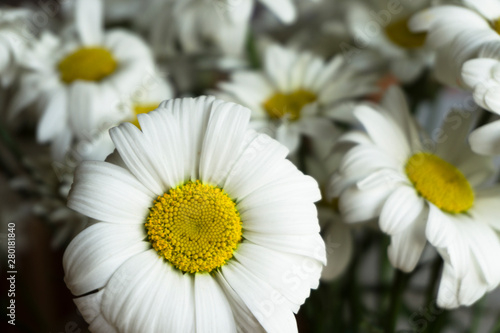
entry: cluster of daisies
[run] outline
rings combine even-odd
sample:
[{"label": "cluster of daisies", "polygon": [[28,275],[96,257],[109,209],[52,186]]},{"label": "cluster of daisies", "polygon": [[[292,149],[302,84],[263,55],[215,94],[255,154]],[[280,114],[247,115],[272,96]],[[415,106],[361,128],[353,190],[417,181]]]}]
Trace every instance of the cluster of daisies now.
[{"label": "cluster of daisies", "polygon": [[[320,311],[325,305],[310,298],[306,316],[298,311],[314,289],[333,284],[360,264],[359,255],[370,237],[378,239],[394,272],[410,273],[438,263],[429,291],[439,308],[450,309],[471,305],[500,286],[500,190],[499,178],[500,124],[500,0],[419,1],[403,0],[120,0],[53,0],[38,6],[0,7],[0,100],[3,137],[32,133],[42,159],[26,156],[22,163],[41,171],[35,182],[41,197],[36,212],[55,225],[56,244],[67,245],[63,260],[66,284],[75,297],[74,302],[93,332],[297,332],[297,318],[333,315]],[[396,285],[388,312],[372,322],[390,333],[396,329],[398,298],[402,292]],[[341,306],[338,320],[361,320],[354,312],[344,313]],[[17,181],[17,189],[28,187]]]}]

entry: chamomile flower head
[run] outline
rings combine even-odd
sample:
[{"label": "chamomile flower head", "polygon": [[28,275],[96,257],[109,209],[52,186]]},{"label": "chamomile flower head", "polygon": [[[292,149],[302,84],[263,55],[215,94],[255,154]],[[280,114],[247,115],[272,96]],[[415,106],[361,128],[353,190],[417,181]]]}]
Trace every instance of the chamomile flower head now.
[{"label": "chamomile flower head", "polygon": [[0,83],[3,87],[10,85],[18,74],[19,64],[23,57],[27,47],[34,37],[27,26],[28,18],[31,11],[24,9],[20,9],[0,8]]},{"label": "chamomile flower head", "polygon": [[349,1],[346,7],[346,14],[347,26],[355,42],[365,48],[375,51],[388,63],[389,70],[401,83],[409,83],[415,81],[425,69],[433,63],[433,57],[430,51],[425,47],[426,33],[413,33],[408,26],[409,19],[417,11],[428,6],[431,1],[419,1],[415,2],[407,1],[396,2],[384,0],[367,2],[368,1]]},{"label": "chamomile flower head", "polygon": [[469,59],[476,58],[482,47],[488,43],[500,43],[500,3],[495,0],[463,0],[463,6],[445,5],[428,8],[414,15],[409,22],[410,29],[416,33],[427,33],[426,45],[437,53],[436,62],[434,69],[436,78],[447,85],[464,88],[468,88],[461,78],[462,65]]},{"label": "chamomile flower head", "polygon": [[257,71],[242,70],[234,72],[231,77],[231,81],[219,84],[220,96],[224,99],[237,102],[249,107],[252,111],[251,121],[254,128],[268,132],[287,147],[293,155],[299,147],[301,135],[305,135],[316,139],[329,140],[338,133],[334,126],[328,118],[342,118],[345,103],[377,90],[375,83],[376,75],[368,73],[364,73],[348,65],[343,57],[339,55],[327,62],[309,52],[300,52],[274,44],[267,47],[264,58],[264,69]]},{"label": "chamomile flower head", "polygon": [[345,155],[338,172],[331,180],[329,197],[339,197],[339,207],[345,221],[353,223],[378,218],[380,229],[391,236],[391,244],[388,250],[389,259],[394,266],[406,272],[413,271],[427,242],[437,249],[445,263],[438,294],[438,306],[449,308],[471,304],[500,283],[500,268],[497,264],[500,247],[498,216],[499,207],[493,203],[498,200],[499,187],[484,189],[485,183],[494,171],[491,159],[474,154],[466,144],[466,137],[470,129],[471,113],[452,111],[446,118],[435,142],[419,135],[418,129],[409,114],[402,92],[392,88],[388,93],[382,110],[376,110],[367,106],[358,107],[354,113],[366,129],[366,134],[352,132],[351,136],[357,144]]},{"label": "chamomile flower head", "polygon": [[23,67],[25,71],[20,80],[20,86],[13,101],[11,113],[13,117],[29,104],[34,104],[41,115],[37,129],[37,140],[42,143],[51,142],[54,159],[61,160],[75,140],[91,138],[104,127],[120,122],[128,114],[116,106],[135,92],[146,73],[152,73],[154,68],[152,55],[146,44],[135,35],[123,30],[103,31],[102,4],[100,0],[78,0],[75,5],[75,25],[62,33],[61,39],[46,31],[27,53]]},{"label": "chamomile flower head", "polygon": [[[204,52],[208,50],[228,56],[241,56],[247,36],[249,23],[257,0],[151,0],[147,4],[145,13],[137,18],[137,26],[149,33],[149,39],[156,53],[170,55],[180,53],[194,54]],[[284,23],[292,23],[297,18],[297,10],[294,0],[258,0],[263,4]]]},{"label": "chamomile flower head", "polygon": [[203,331],[226,332],[242,331],[297,332],[294,316],[312,288],[316,288],[325,260],[325,247],[320,235],[315,202],[321,198],[317,183],[311,177],[305,176],[286,158],[286,148],[266,135],[248,129],[250,111],[238,105],[207,97],[166,100],[153,112],[138,115],[141,130],[131,123],[124,123],[110,131],[117,150],[105,162],[85,161],[78,168],[68,202],[69,207],[99,221],[85,230],[72,241],[64,256],[65,280],[74,295],[84,295],[74,300],[93,332],[190,332]]}]

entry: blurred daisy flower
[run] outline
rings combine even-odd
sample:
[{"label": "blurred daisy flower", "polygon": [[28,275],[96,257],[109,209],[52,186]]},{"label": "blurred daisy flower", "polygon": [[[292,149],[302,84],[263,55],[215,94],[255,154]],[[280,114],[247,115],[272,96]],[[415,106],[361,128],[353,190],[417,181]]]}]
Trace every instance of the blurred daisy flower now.
[{"label": "blurred daisy flower", "polygon": [[[178,53],[194,54],[210,51],[218,52],[228,56],[241,56],[247,36],[250,19],[255,7],[256,0],[152,0],[146,3],[145,13],[137,18],[136,23],[143,30],[148,32],[151,44],[156,53],[170,55]],[[259,0],[283,22],[289,24],[294,22],[297,16],[297,11],[294,0]]]},{"label": "blurred daisy flower", "polygon": [[74,30],[65,30],[61,39],[46,31],[27,53],[24,64],[25,70],[20,79],[20,85],[12,104],[11,116],[13,116],[30,104],[35,104],[41,115],[37,129],[37,140],[42,143],[51,142],[54,159],[61,161],[74,141],[91,137],[102,128],[122,121],[128,114],[115,106],[134,93],[145,74],[153,72],[154,66],[152,55],[147,45],[135,35],[124,30],[103,31],[102,4],[100,0],[78,0],[75,5],[75,19]]},{"label": "blurred daisy flower", "polygon": [[26,9],[20,9],[0,8],[0,84],[4,86],[4,87],[10,85],[18,75],[19,64],[29,44],[34,38],[34,37],[26,25],[30,11]]},{"label": "blurred daisy flower", "polygon": [[68,247],[64,256],[65,280],[72,293],[81,296],[74,300],[92,331],[149,332],[180,332],[203,331],[226,332],[240,331],[297,332],[294,314],[318,282],[325,259],[324,243],[320,237],[315,202],[321,198],[317,183],[311,177],[305,176],[286,159],[287,149],[267,136],[248,129],[250,111],[236,104],[223,102],[212,97],[202,97],[170,100],[162,103],[156,111],[138,115],[141,130],[128,122],[110,130],[117,149],[106,162],[86,161],[78,168],[68,203],[69,207],[99,221],[79,234]]},{"label": "blurred daisy flower", "polygon": [[[423,8],[429,6],[430,1],[408,2],[410,1],[397,2],[382,0],[369,2],[365,1],[348,1],[346,8],[346,14],[347,26],[357,45],[361,48],[366,48],[376,51],[379,56],[387,62],[391,73],[402,83],[410,83],[416,80],[426,68],[430,67],[433,61],[433,56],[429,49],[425,48],[426,33],[413,33],[408,26],[408,22],[412,14]],[[374,62],[373,56],[366,62]]]},{"label": "blurred daisy flower", "polygon": [[463,0],[464,7],[453,5],[445,5],[428,8],[414,15],[409,22],[410,29],[416,33],[427,33],[426,45],[437,53],[436,63],[434,67],[436,78],[443,83],[453,87],[467,88],[461,77],[461,72],[464,62],[477,56],[480,49],[485,43],[500,43],[500,2],[493,0]]},{"label": "blurred daisy flower", "polygon": [[330,141],[339,133],[330,119],[343,120],[350,117],[345,106],[351,103],[353,99],[362,97],[377,90],[376,83],[377,75],[360,71],[355,68],[351,68],[340,54],[327,62],[311,53],[305,51],[300,52],[280,46],[274,43],[265,49],[264,68],[259,71],[242,70],[233,72],[231,76],[231,81],[220,83],[218,87],[220,91],[219,96],[224,99],[237,102],[250,108],[252,112],[251,123],[255,129],[269,133],[288,148],[293,155],[300,146],[301,135],[305,135],[317,139]]},{"label": "blurred daisy flower", "polygon": [[391,244],[388,250],[389,259],[394,266],[408,273],[415,268],[427,241],[435,247],[445,262],[437,300],[439,307],[450,308],[472,304],[485,294],[498,286],[500,282],[500,266],[496,264],[500,253],[500,238],[496,232],[500,230],[498,198],[500,187],[484,187],[495,171],[491,159],[474,154],[466,144],[472,117],[470,113],[450,112],[439,131],[435,142],[431,143],[430,138],[421,138],[418,129],[410,115],[402,92],[393,87],[388,93],[380,111],[367,106],[359,106],[354,113],[366,130],[366,135],[358,132],[350,134],[359,143],[344,156],[338,171],[330,182],[329,197],[339,197],[339,207],[345,221],[353,223],[379,218],[380,229],[391,236]]}]

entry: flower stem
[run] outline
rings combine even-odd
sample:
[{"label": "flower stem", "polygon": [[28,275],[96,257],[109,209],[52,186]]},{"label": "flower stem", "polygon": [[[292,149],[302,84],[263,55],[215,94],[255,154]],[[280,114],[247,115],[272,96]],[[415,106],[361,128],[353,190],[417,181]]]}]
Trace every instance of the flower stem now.
[{"label": "flower stem", "polygon": [[398,316],[401,306],[402,296],[406,285],[409,279],[410,275],[406,274],[399,270],[396,270],[391,290],[390,302],[386,317],[387,319],[385,327],[385,333],[394,333],[395,331]]}]

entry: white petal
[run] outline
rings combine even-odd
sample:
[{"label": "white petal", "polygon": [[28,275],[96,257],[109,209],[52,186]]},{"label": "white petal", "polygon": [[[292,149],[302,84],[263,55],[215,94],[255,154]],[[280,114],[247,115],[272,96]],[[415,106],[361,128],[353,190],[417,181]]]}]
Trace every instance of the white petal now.
[{"label": "white petal", "polygon": [[296,12],[295,5],[289,0],[260,0],[263,4],[267,6],[279,19],[285,23],[291,23],[295,20],[296,16]]},{"label": "white petal", "polygon": [[[264,206],[292,206],[295,204],[307,204],[321,200],[321,196],[318,184],[312,177],[304,175],[297,170],[292,174],[285,177],[276,174],[273,180],[243,198],[238,204],[238,208],[241,213],[251,209],[257,209]],[[284,167],[282,170],[287,171]]]},{"label": "white petal", "polygon": [[157,110],[160,112],[162,109],[173,114],[179,123],[181,136],[179,143],[184,156],[178,158],[184,160],[184,179],[195,180],[199,179],[199,173],[200,153],[202,148],[203,140],[211,112],[212,107],[215,101],[215,97],[209,97],[203,96],[195,99],[190,98],[174,99],[168,100],[161,103]]},{"label": "white petal", "polygon": [[313,258],[326,265],[325,248],[325,243],[318,233],[302,235],[294,235],[272,234],[249,231],[245,231],[244,237],[253,243],[281,252],[294,254]]},{"label": "white petal", "polygon": [[389,153],[394,158],[403,162],[407,159],[410,153],[409,143],[405,135],[402,131],[403,129],[399,128],[394,121],[382,115],[378,112],[366,106],[359,106],[354,112],[357,119],[362,123],[369,135],[377,146]]},{"label": "white petal", "polygon": [[110,135],[121,157],[131,172],[144,186],[157,195],[161,195],[170,188],[171,184],[166,184],[162,178],[161,173],[158,169],[163,170],[157,160],[154,148],[150,146],[143,133],[133,124],[126,122],[110,130]]},{"label": "white petal", "polygon": [[222,267],[222,274],[228,283],[234,290],[263,327],[268,332],[297,332],[297,326],[295,318],[292,311],[288,308],[286,299],[275,289],[265,282],[255,277],[253,273],[233,259]]},{"label": "white petal", "polygon": [[388,249],[388,256],[390,261],[393,266],[405,272],[411,272],[416,266],[420,258],[426,243],[425,230],[428,211],[426,210],[422,210],[419,216],[417,216],[411,225],[405,230],[393,235],[391,238],[391,243]]},{"label": "white petal", "polygon": [[390,235],[393,235],[402,232],[416,222],[424,209],[424,200],[419,196],[414,188],[410,186],[400,186],[388,197],[381,212],[379,223],[381,230]]},{"label": "white petal", "polygon": [[481,127],[472,132],[469,138],[470,143],[473,150],[478,153],[482,154],[495,155],[500,155],[500,121],[497,121]]},{"label": "white petal", "polygon": [[227,102],[225,103],[214,103],[212,111],[206,131],[202,148],[199,167],[200,179],[204,182],[222,186],[234,164],[243,145],[244,138],[249,124],[250,110],[236,104]]},{"label": "white petal", "polygon": [[52,139],[67,128],[67,91],[65,88],[56,90],[49,100],[47,105],[37,127],[37,142],[44,143]]},{"label": "white petal", "polygon": [[486,80],[491,78],[493,66],[494,66],[499,62],[495,59],[479,58],[481,59],[472,59],[465,62],[462,68],[462,78],[467,85],[472,88],[478,84],[482,84]]},{"label": "white petal", "polygon": [[269,78],[281,93],[289,93],[295,87],[291,87],[289,77],[289,72],[292,65],[296,60],[297,56],[297,52],[285,48],[277,44],[269,45],[265,52],[265,69],[268,74]]},{"label": "white petal", "polygon": [[479,0],[481,1],[473,0],[464,0],[465,5],[466,5],[475,9],[482,15],[490,20],[495,20],[496,18],[497,20],[500,15],[500,4],[495,0]]},{"label": "white petal", "polygon": [[353,251],[353,239],[350,228],[347,225],[340,221],[329,221],[329,225],[326,227],[325,238],[327,257],[327,265],[323,270],[321,277],[322,280],[330,281],[336,278],[344,272],[351,260]]},{"label": "white petal", "polygon": [[144,223],[145,219],[149,212],[149,208],[152,204],[156,196],[148,190],[129,172],[122,168],[106,162],[90,161],[85,161],[76,170],[74,184],[68,198],[68,207],[95,219],[108,222],[134,224]]},{"label": "white petal", "polygon": [[297,150],[299,148],[301,136],[298,127],[294,124],[292,124],[285,122],[278,127],[276,131],[276,138],[281,144],[285,145],[290,152],[290,154],[294,154]]},{"label": "white petal", "polygon": [[74,299],[74,301],[78,309],[85,320],[89,325],[89,329],[91,332],[118,333],[115,327],[112,326],[103,316],[101,310],[101,304],[102,300],[103,290],[101,290],[92,294]]},{"label": "white petal", "polygon": [[178,122],[171,113],[163,111],[154,111],[147,114],[138,115],[138,119],[143,133],[144,139],[148,141],[147,145],[152,149],[144,150],[144,154],[148,154],[147,158],[151,161],[157,175],[154,177],[161,179],[162,188],[172,188],[178,186],[186,181],[185,174],[186,167],[184,163],[183,156],[182,145],[179,144],[179,140],[182,136],[180,132],[180,127]]},{"label": "white petal", "polygon": [[102,1],[98,0],[77,0],[75,8],[76,14],[76,25],[83,44],[87,46],[100,45],[102,42],[102,35],[104,22]]},{"label": "white petal", "polygon": [[109,281],[105,288],[102,303],[103,316],[116,326],[120,332],[190,332],[194,330],[195,316],[193,285],[193,279],[190,274],[184,275],[174,268],[151,249],[133,257],[121,265]]},{"label": "white petal", "polygon": [[500,219],[498,218],[500,215],[500,205],[498,204],[500,196],[500,188],[498,185],[487,189],[477,190],[476,195],[474,210],[474,216],[488,224],[495,229],[500,232]]},{"label": "white petal", "polygon": [[403,91],[396,86],[390,87],[382,100],[381,104],[385,110],[389,111],[390,116],[403,131],[406,135],[409,143],[416,150],[418,150],[419,142],[419,136],[416,122],[414,120],[411,116],[405,96]]},{"label": "white petal", "polygon": [[255,276],[267,283],[290,302],[290,309],[296,313],[310,293],[310,288],[318,288],[319,278],[323,265],[315,259],[278,252],[265,247],[246,242],[242,242],[235,253],[235,258]]},{"label": "white petal", "polygon": [[459,233],[455,225],[456,222],[449,216],[434,205],[429,203],[430,209],[426,230],[426,235],[427,239],[439,252],[445,261],[450,263],[455,272],[454,275],[457,278],[462,278],[467,272],[469,261],[469,249],[463,238]]},{"label": "white petal", "polygon": [[145,234],[143,225],[135,225],[129,226],[104,223],[97,223],[82,231],[69,245],[65,252],[63,259],[63,264],[65,271],[65,282],[73,294],[77,295],[81,295],[103,287],[115,271],[120,266],[127,260],[139,253],[146,251],[150,246],[149,242],[144,242]]},{"label": "white petal", "polygon": [[223,275],[219,270],[215,274],[215,278],[216,278],[221,288],[224,292],[231,306],[237,327],[238,327],[238,332],[249,332],[264,333],[265,331],[250,310],[245,304],[239,295],[235,291],[228,283]]},{"label": "white petal", "polygon": [[393,181],[383,183],[379,186],[365,190],[361,190],[354,186],[350,187],[342,193],[339,199],[339,208],[345,221],[349,223],[364,222],[375,218],[379,216],[385,202],[396,186]]},{"label": "white petal", "polygon": [[226,296],[214,277],[208,274],[196,274],[194,280],[194,290],[195,312],[197,331],[210,332],[216,333],[219,332],[236,332],[236,325],[231,308]]},{"label": "white petal", "polygon": [[273,205],[261,206],[240,212],[241,219],[245,222],[243,226],[244,230],[259,232],[263,233],[284,234],[294,235],[315,233],[319,232],[319,223],[318,225],[316,206],[312,203],[295,203],[292,205],[281,205],[277,206]]},{"label": "white petal", "polygon": [[240,200],[267,184],[275,180],[277,177],[296,172],[296,168],[285,160],[286,156],[288,152],[286,148],[275,140],[264,134],[258,134],[254,132],[248,132],[244,141],[248,143],[242,151],[236,162],[226,178],[223,188],[228,192],[233,199]]}]

